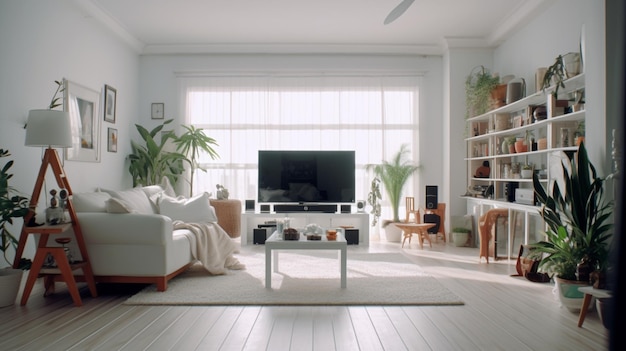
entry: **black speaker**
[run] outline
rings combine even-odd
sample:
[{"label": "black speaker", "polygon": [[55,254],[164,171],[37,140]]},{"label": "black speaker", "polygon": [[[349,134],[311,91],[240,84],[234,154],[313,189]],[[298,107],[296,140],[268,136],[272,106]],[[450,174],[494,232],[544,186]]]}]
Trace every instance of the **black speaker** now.
[{"label": "black speaker", "polygon": [[428,185],[427,184],[426,189],[425,204],[427,209],[436,209],[438,206],[438,186]]},{"label": "black speaker", "polygon": [[245,211],[248,212],[254,212],[255,210],[255,200],[245,200]]},{"label": "black speaker", "polygon": [[340,212],[343,213],[351,213],[351,205],[347,204],[343,204],[341,205],[340,206]]},{"label": "black speaker", "polygon": [[519,188],[519,183],[517,182],[509,182],[505,184],[505,198],[506,198],[508,202],[514,202],[515,200],[515,189]]},{"label": "black speaker", "polygon": [[270,205],[266,204],[261,204],[260,207],[260,212],[263,213],[269,213],[270,211]]},{"label": "black speaker", "polygon": [[266,239],[267,235],[267,230],[264,228],[254,228],[253,231],[253,244],[261,245],[265,244]]},{"label": "black speaker", "polygon": [[357,229],[345,229],[345,238],[347,242],[347,245],[358,245],[359,241],[359,230]]}]

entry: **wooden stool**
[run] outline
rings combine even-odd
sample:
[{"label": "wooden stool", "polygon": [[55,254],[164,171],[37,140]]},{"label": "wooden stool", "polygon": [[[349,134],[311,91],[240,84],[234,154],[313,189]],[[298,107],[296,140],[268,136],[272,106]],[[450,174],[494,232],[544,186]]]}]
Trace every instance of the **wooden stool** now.
[{"label": "wooden stool", "polygon": [[[486,259],[487,263],[489,263],[489,249],[490,241],[492,237],[492,232],[495,228],[497,223],[497,219],[503,217],[508,219],[509,210],[505,208],[495,208],[489,210],[484,214],[480,217],[479,225],[480,241],[480,251],[479,260],[484,256]],[[494,241],[495,244],[495,238]]]},{"label": "wooden stool", "polygon": [[396,226],[404,232],[403,235],[402,248],[407,238],[409,239],[409,246],[410,244],[413,233],[418,235],[419,239],[420,248],[423,248],[424,239],[426,239],[432,248],[432,243],[429,236],[428,229],[429,229],[436,225],[433,223],[425,223],[421,224],[415,223],[409,223],[405,224],[401,223],[395,223]]}]

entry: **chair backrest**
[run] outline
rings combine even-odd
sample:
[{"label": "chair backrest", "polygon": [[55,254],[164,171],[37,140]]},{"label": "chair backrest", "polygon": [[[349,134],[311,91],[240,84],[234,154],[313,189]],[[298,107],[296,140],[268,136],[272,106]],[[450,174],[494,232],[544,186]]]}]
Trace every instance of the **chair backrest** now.
[{"label": "chair backrest", "polygon": [[406,197],[405,200],[406,202],[405,207],[406,205],[406,210],[407,212],[416,210],[415,209],[414,204],[414,197]]}]

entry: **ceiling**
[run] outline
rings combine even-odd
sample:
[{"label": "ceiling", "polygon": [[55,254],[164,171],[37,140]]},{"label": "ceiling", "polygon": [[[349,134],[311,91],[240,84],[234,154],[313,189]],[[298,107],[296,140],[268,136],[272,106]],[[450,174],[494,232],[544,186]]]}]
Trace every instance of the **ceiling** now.
[{"label": "ceiling", "polygon": [[403,15],[388,25],[383,24],[384,19],[402,0],[131,0],[73,0],[87,16],[93,17],[111,29],[142,54],[179,53],[371,53],[440,55],[449,47],[494,47],[554,0],[416,0]]}]

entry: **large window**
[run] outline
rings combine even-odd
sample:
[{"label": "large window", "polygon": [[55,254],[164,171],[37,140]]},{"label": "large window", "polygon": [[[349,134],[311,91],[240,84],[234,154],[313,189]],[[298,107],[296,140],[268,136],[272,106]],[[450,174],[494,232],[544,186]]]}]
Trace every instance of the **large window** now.
[{"label": "large window", "polygon": [[366,199],[372,177],[366,170],[367,164],[375,164],[391,157],[404,144],[409,144],[414,159],[417,154],[419,76],[340,76],[282,75],[260,76],[221,76],[179,77],[184,100],[185,122],[204,129],[206,134],[216,139],[219,144],[218,151],[220,158],[215,160],[205,157],[199,160],[207,172],[198,171],[194,183],[194,193],[206,191],[215,193],[215,184],[222,184],[229,190],[231,199],[255,199],[257,192],[257,164],[258,150],[356,150],[356,199]]}]

